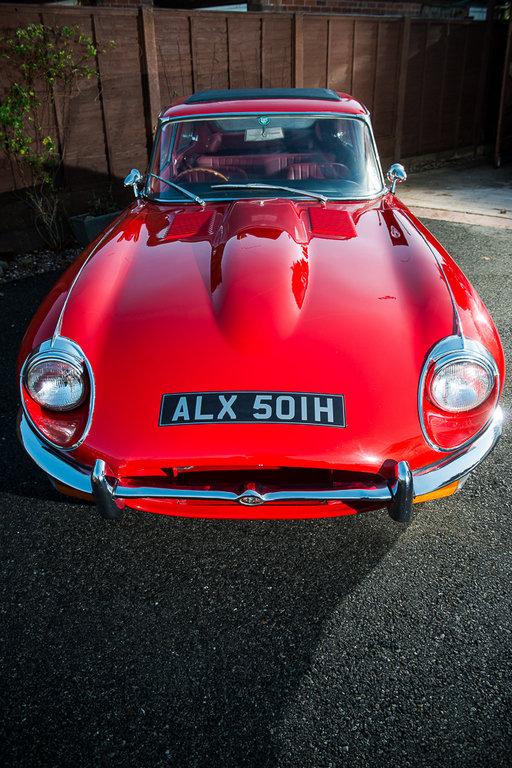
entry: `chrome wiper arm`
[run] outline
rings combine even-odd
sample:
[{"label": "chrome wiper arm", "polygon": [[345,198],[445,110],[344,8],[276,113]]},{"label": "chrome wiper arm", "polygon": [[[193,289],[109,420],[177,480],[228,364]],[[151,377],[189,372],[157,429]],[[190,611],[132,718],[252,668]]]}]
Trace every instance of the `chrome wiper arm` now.
[{"label": "chrome wiper arm", "polygon": [[281,185],[275,185],[260,183],[254,183],[240,184],[221,184],[211,185],[212,189],[220,188],[227,189],[258,189],[281,190],[297,194],[306,197],[314,198],[320,200],[325,204],[329,198],[319,193],[303,190]]},{"label": "chrome wiper arm", "polygon": [[171,187],[179,191],[186,196],[202,206],[206,204],[204,200],[185,189],[179,185],[160,176],[151,172],[148,175],[155,178],[160,181],[165,183]]}]

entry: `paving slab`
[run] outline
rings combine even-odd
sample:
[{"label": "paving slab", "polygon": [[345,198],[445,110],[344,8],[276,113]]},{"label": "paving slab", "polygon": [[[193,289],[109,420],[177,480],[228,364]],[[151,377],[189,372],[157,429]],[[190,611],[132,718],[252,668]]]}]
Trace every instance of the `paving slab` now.
[{"label": "paving slab", "polygon": [[406,183],[398,189],[398,197],[419,217],[450,221],[467,224],[474,224],[499,228],[512,229],[512,164],[497,169],[485,163],[468,167],[450,167],[411,173]]}]

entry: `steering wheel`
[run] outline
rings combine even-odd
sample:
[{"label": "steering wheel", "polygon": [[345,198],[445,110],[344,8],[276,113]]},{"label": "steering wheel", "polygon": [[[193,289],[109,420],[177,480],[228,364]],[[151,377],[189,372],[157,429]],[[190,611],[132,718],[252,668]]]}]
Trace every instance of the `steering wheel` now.
[{"label": "steering wheel", "polygon": [[[346,164],[337,162],[327,163],[322,164],[322,169],[324,174],[324,178],[329,179],[350,180],[346,177],[350,175],[350,170]],[[329,176],[329,169],[332,169],[332,176]],[[323,170],[326,167],[327,171]],[[338,173],[340,175],[335,175]]]},{"label": "steering wheel", "polygon": [[228,181],[228,177],[221,173],[213,169],[209,168],[202,167],[192,168],[186,169],[179,173],[175,178],[176,181],[188,175],[197,174],[198,172],[203,173],[207,173],[219,178],[223,181]]}]

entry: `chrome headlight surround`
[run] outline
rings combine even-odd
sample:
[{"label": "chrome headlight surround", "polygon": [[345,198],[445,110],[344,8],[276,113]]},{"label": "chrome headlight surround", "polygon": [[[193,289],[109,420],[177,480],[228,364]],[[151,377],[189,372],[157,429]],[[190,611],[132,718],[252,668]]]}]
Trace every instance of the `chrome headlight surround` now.
[{"label": "chrome headlight surround", "polygon": [[448,453],[465,447],[470,444],[485,430],[492,418],[495,408],[493,408],[485,422],[470,438],[456,445],[446,448],[437,444],[428,433],[425,422],[425,399],[427,378],[430,373],[436,374],[449,364],[459,362],[473,362],[484,368],[489,375],[492,382],[492,386],[486,399],[473,408],[462,410],[445,410],[436,401],[430,392],[429,397],[436,407],[444,413],[448,419],[454,419],[458,416],[463,417],[476,411],[483,406],[491,396],[493,391],[499,393],[500,387],[500,379],[499,372],[496,362],[484,345],[477,341],[454,335],[443,339],[434,346],[428,355],[423,366],[419,382],[418,395],[418,413],[423,436],[428,445],[437,451]]},{"label": "chrome headlight surround", "polygon": [[[89,362],[79,345],[70,339],[58,335],[53,338],[41,343],[26,359],[21,369],[19,382],[21,402],[24,414],[33,429],[46,443],[63,451],[71,451],[79,447],[85,439],[90,429],[93,414],[95,397],[95,388],[93,372]],[[79,437],[72,445],[63,446],[53,442],[41,431],[29,412],[25,402],[24,392],[26,391],[29,397],[32,397],[26,384],[26,378],[32,366],[45,361],[60,361],[65,362],[77,369],[85,372],[87,380],[84,393],[80,401],[68,409],[47,409],[57,415],[63,415],[80,406],[88,399],[88,412],[85,426]],[[32,398],[39,407],[44,407],[36,400]]]}]

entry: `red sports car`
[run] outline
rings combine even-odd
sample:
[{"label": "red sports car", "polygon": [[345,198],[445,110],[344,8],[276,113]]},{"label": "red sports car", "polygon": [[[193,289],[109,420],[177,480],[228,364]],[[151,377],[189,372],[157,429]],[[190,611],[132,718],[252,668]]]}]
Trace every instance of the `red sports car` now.
[{"label": "red sports car", "polygon": [[117,518],[125,506],[164,514],[220,518],[288,518],[334,516],[386,507],[394,519],[407,523],[414,503],[452,494],[493,447],[501,433],[502,413],[498,403],[504,380],[504,353],[495,327],[477,292],[440,244],[395,196],[395,185],[406,178],[402,165],[392,165],[384,182],[367,109],[350,96],[323,89],[220,90],[198,93],[161,113],[149,169],[144,177],[134,169],[124,181],[134,189],[136,199],[66,272],[40,307],[23,340],[19,362],[21,400],[20,437],[27,452],[62,492],[95,500],[103,516]]}]

